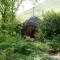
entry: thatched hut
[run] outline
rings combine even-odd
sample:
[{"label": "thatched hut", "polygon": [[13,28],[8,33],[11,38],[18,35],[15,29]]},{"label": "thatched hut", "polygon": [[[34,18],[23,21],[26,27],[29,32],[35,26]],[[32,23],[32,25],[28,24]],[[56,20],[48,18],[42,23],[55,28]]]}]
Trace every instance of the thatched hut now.
[{"label": "thatched hut", "polygon": [[34,38],[35,36],[34,35],[37,30],[39,22],[40,19],[38,17],[34,16],[32,17],[31,17],[23,23],[22,34],[22,36],[29,36],[30,38]]}]

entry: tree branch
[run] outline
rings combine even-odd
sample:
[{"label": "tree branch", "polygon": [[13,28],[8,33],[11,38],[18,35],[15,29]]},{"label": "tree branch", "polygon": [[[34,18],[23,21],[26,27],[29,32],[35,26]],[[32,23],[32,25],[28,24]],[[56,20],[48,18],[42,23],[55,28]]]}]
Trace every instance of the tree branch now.
[{"label": "tree branch", "polygon": [[19,7],[23,1],[24,0],[22,0],[18,3],[17,7],[15,11],[17,11]]}]

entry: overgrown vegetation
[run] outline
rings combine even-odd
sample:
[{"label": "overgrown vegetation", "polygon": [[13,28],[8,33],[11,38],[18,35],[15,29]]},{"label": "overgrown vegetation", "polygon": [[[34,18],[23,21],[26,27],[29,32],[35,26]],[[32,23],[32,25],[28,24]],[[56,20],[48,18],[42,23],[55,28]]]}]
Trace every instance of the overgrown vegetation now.
[{"label": "overgrown vegetation", "polygon": [[[10,22],[3,24],[1,22],[0,27],[0,60],[29,60],[27,59],[32,60],[36,60],[34,59],[39,60],[37,59],[46,60],[56,60],[48,55],[43,55],[46,53],[51,54],[49,53],[53,54],[57,54],[55,53],[60,52],[60,23],[59,25],[60,21],[60,13],[56,13],[55,11],[50,11],[52,12],[47,12],[41,16],[43,17],[41,20],[39,25],[38,30],[35,35],[36,37],[36,41],[33,42],[27,41],[21,36],[21,31],[22,25],[19,21],[15,19],[14,22],[13,27],[11,22]],[[2,22],[2,19],[1,20]]]},{"label": "overgrown vegetation", "polygon": [[60,35],[60,13],[58,12],[56,12],[52,10],[53,11],[49,11],[47,12],[42,14],[42,23],[40,20],[41,24],[40,22],[38,32],[39,34],[36,35],[39,35],[40,34],[40,36],[44,36],[42,37],[49,39],[55,38],[53,37],[56,36]]},{"label": "overgrown vegetation", "polygon": [[37,33],[36,34],[38,40],[45,43],[50,47],[49,51],[53,53],[55,53],[59,51],[60,51],[60,45],[59,47],[60,43],[60,13],[58,12],[56,12],[52,10],[53,11],[49,11],[43,14],[42,15],[42,20],[40,25],[39,23],[39,28]]},{"label": "overgrown vegetation", "polygon": [[[29,60],[27,59],[32,60],[40,60],[38,59],[43,60],[56,60],[54,59],[48,55],[43,55],[46,53],[50,53],[57,54],[55,53],[60,52],[60,13],[58,12],[53,11],[49,11],[43,14],[42,13],[42,18],[39,22],[38,30],[35,35],[36,39],[35,38],[34,42],[26,41],[26,39],[25,39],[21,36],[21,32],[22,26],[23,24],[18,21],[15,16],[16,10],[18,9],[20,2],[17,6],[16,8],[15,6],[16,0],[0,0],[0,15],[1,13],[0,22],[0,60]],[[22,3],[23,0],[21,0]]]}]

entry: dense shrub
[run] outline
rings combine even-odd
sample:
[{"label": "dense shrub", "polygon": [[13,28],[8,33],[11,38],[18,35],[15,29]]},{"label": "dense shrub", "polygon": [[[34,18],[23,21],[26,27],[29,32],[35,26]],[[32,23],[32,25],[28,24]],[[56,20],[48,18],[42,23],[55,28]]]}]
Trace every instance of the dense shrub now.
[{"label": "dense shrub", "polygon": [[36,34],[37,39],[41,41],[42,41],[47,38],[50,39],[51,39],[55,36],[60,35],[60,13],[58,12],[53,11],[49,11],[47,12],[43,14],[42,13],[42,18],[40,22],[41,22],[39,25],[38,32]]},{"label": "dense shrub", "polygon": [[47,44],[51,47],[49,48],[53,51],[55,51],[59,52],[60,50],[60,36],[54,36],[54,38],[53,39],[49,41],[49,44],[47,41]]},{"label": "dense shrub", "polygon": [[15,53],[19,53],[24,55],[28,55],[34,52],[35,48],[34,45],[26,43],[27,44],[25,44],[18,46],[19,45],[16,46],[14,51]]},{"label": "dense shrub", "polygon": [[50,11],[46,12],[47,13],[43,14],[43,31],[44,29],[43,33],[46,38],[50,38],[54,36],[58,36],[56,35],[60,34],[60,13],[58,13],[54,11],[48,12]]},{"label": "dense shrub", "polygon": [[35,39],[42,42],[44,33],[43,32],[43,28],[42,30],[43,24],[42,18],[41,20],[40,18],[38,25],[37,32],[36,30],[35,36],[36,38]]},{"label": "dense shrub", "polygon": [[16,33],[16,34],[20,34],[21,36],[22,31],[21,33],[23,23],[22,25],[22,23],[20,24],[15,25],[14,30]]}]

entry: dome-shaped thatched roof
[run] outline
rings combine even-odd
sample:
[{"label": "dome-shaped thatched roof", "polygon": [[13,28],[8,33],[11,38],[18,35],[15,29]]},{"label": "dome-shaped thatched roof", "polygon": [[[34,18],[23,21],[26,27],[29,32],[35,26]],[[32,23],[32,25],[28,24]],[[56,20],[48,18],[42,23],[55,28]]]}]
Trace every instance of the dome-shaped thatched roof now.
[{"label": "dome-shaped thatched roof", "polygon": [[36,26],[38,25],[40,19],[38,17],[34,16],[32,18],[31,16],[28,20],[27,19],[24,23],[25,26],[29,25]]}]

